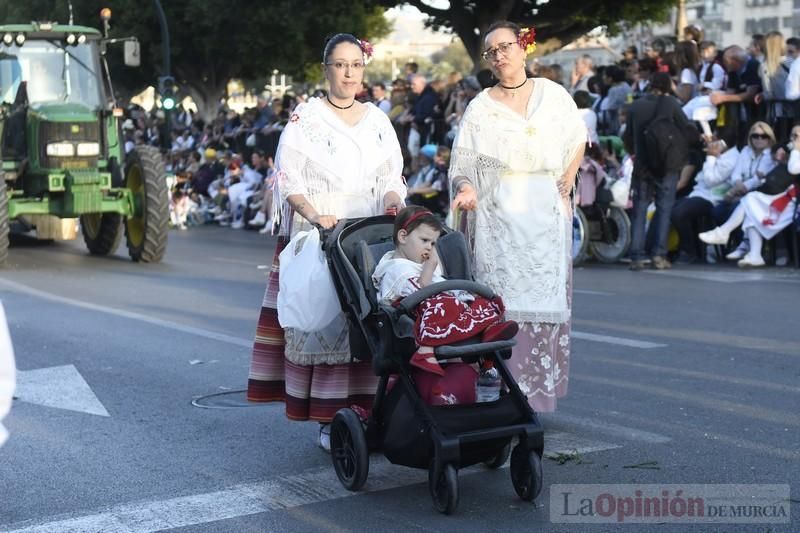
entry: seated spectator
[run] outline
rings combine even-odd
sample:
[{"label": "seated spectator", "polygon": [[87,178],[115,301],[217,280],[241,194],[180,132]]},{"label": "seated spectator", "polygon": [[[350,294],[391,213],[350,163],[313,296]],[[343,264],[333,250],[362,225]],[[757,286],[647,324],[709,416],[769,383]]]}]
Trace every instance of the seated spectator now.
[{"label": "seated spectator", "polygon": [[172,191],[170,205],[170,221],[172,226],[181,230],[187,230],[187,219],[189,211],[189,197],[179,188]]},{"label": "seated spectator", "polygon": [[415,176],[408,189],[408,203],[425,207],[432,212],[443,217],[445,216],[449,205],[449,184],[447,175],[449,166],[450,151],[446,146],[426,145],[419,151],[424,165]]},{"label": "seated spectator", "polygon": [[688,196],[677,199],[671,213],[671,222],[678,232],[679,236],[679,253],[675,262],[685,264],[701,262],[703,257],[698,253],[698,242],[696,236],[699,231],[705,228],[698,228],[699,222],[705,219],[710,219],[713,208],[723,200],[725,194],[730,187],[729,181],[738,160],[739,152],[735,146],[729,146],[723,140],[714,140],[708,144],[706,151],[707,155],[701,171],[697,174],[695,184]]},{"label": "seated spectator", "polygon": [[[748,144],[740,151],[734,170],[729,179],[729,187],[722,200],[712,209],[712,217],[715,224],[720,224],[727,220],[745,194],[758,188],[761,184],[764,178],[777,164],[771,153],[771,147],[776,143],[772,128],[764,122],[757,122],[751,127],[748,137]],[[741,259],[749,248],[747,238],[744,238],[736,250],[727,256],[730,259]],[[729,132],[732,136],[735,132]]]},{"label": "seated spectator", "polygon": [[210,198],[209,187],[212,182],[223,177],[226,169],[217,160],[217,151],[211,148],[207,148],[204,153],[206,161],[201,164],[197,171],[192,177],[190,183],[191,189],[198,194]]},{"label": "seated spectator", "polygon": [[[726,222],[712,230],[700,234],[699,238],[708,244],[726,244],[733,230],[740,226],[745,231],[750,249],[739,259],[737,266],[744,268],[760,267],[766,265],[761,253],[764,239],[771,239],[792,223],[795,211],[797,191],[793,183],[785,192],[773,195],[755,191],[746,194]],[[795,126],[792,131],[792,147],[787,166],[788,172],[793,175],[800,174],[800,126]],[[785,152],[780,148],[778,157],[785,156]]]},{"label": "seated spectator", "polygon": [[605,180],[607,176],[604,166],[604,160],[601,149],[599,144],[587,144],[583,160],[580,166],[580,179],[577,183],[576,194],[576,204],[583,207],[594,205],[596,198],[597,190]]}]

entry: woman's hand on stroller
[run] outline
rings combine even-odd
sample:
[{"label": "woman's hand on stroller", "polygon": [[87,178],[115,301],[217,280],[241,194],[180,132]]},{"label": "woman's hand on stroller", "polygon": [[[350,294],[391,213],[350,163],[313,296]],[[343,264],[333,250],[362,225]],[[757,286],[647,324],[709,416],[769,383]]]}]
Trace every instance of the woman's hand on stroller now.
[{"label": "woman's hand on stroller", "polygon": [[383,201],[384,205],[384,214],[389,215],[396,216],[398,212],[403,206],[403,201],[401,197],[395,191],[390,191],[384,195]]},{"label": "woman's hand on stroller", "polygon": [[458,187],[456,196],[453,201],[453,208],[457,210],[459,208],[469,212],[477,208],[477,194],[473,186],[463,181]]},{"label": "woman's hand on stroller", "polygon": [[333,228],[336,224],[338,220],[336,216],[332,215],[315,215],[309,220],[312,224],[320,227],[325,230]]}]

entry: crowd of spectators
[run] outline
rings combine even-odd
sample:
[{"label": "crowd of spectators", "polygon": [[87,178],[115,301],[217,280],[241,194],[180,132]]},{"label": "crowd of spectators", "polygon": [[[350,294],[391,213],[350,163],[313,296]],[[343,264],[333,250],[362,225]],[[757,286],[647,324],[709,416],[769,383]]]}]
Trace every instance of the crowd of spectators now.
[{"label": "crowd of spectators", "polygon": [[[668,203],[672,225],[679,233],[679,247],[670,257],[687,263],[721,259],[698,240],[697,234],[723,223],[743,196],[762,187],[768,172],[788,159],[791,127],[800,113],[800,62],[794,61],[800,47],[800,39],[774,32],[754,36],[746,48],[705,41],[702,30],[690,25],[679,42],[656,38],[641,54],[634,46],[626,49],[617,64],[595,65],[589,56],[579,57],[568,74],[559,64],[530,63],[529,75],[547,78],[564,86],[571,93],[586,122],[588,132],[586,158],[581,170],[584,178],[576,190],[579,205],[591,204],[598,188],[621,182],[629,191],[637,154],[632,142],[623,143],[631,104],[653,92],[651,82],[657,74],[669,76],[668,95],[679,103],[693,128],[686,136],[690,155],[681,163],[673,200]],[[269,232],[275,152],[280,134],[294,107],[306,97],[287,94],[279,98],[258,97],[257,106],[239,113],[222,106],[214,119],[208,123],[179,108],[169,129],[160,110],[149,113],[134,107],[123,126],[126,152],[142,142],[164,148],[168,171],[176,177],[172,198],[174,226],[183,228],[193,224],[214,223]],[[371,101],[389,116],[397,131],[405,161],[405,172],[409,185],[409,202],[421,204],[444,216],[449,204],[447,169],[450,149],[467,105],[483,89],[495,83],[488,68],[470,76],[453,71],[446,79],[427,79],[414,63],[407,63],[403,75],[390,83],[366,81],[358,100]],[[741,259],[748,241],[734,238],[728,258]],[[720,163],[732,161],[730,172]],[[650,247],[656,231],[650,228]],[[630,209],[633,204],[617,199]]]}]

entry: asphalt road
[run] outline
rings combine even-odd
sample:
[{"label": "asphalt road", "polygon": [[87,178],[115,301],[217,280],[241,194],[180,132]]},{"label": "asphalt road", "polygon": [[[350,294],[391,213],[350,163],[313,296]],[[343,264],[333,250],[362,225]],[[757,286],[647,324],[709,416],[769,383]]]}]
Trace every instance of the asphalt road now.
[{"label": "asphalt road", "polygon": [[[9,264],[0,271],[0,295],[7,312],[21,376],[18,397],[6,422],[12,437],[0,451],[0,531],[232,531],[615,531],[799,531],[797,490],[800,477],[800,343],[797,325],[800,273],[785,267],[745,273],[728,266],[684,267],[667,272],[629,272],[622,266],[588,265],[575,270],[574,330],[570,391],[555,413],[541,416],[546,429],[545,489],[534,505],[521,502],[513,492],[507,467],[494,472],[475,467],[460,473],[460,506],[455,516],[441,516],[432,508],[424,472],[396,467],[374,454],[366,490],[354,497],[339,486],[327,455],[315,445],[316,424],[288,423],[279,404],[247,405],[243,399],[251,340],[275,241],[252,232],[207,227],[171,233],[166,260],[157,266],[130,263],[122,246],[114,258],[89,258],[80,242],[45,244],[18,239],[11,248]],[[789,484],[793,492],[793,521],[773,524],[675,524],[664,518],[661,525],[564,524],[550,510],[552,484]]]}]

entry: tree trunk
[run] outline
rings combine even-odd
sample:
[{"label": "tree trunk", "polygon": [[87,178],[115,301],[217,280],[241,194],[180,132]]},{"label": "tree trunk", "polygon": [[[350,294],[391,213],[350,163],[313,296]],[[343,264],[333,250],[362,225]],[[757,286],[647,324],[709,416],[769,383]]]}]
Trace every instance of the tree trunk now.
[{"label": "tree trunk", "polygon": [[207,124],[216,118],[220,98],[224,96],[225,84],[215,87],[198,81],[194,83],[187,83],[181,87],[182,92],[187,93],[192,98],[198,109],[197,116],[203,119]]}]

